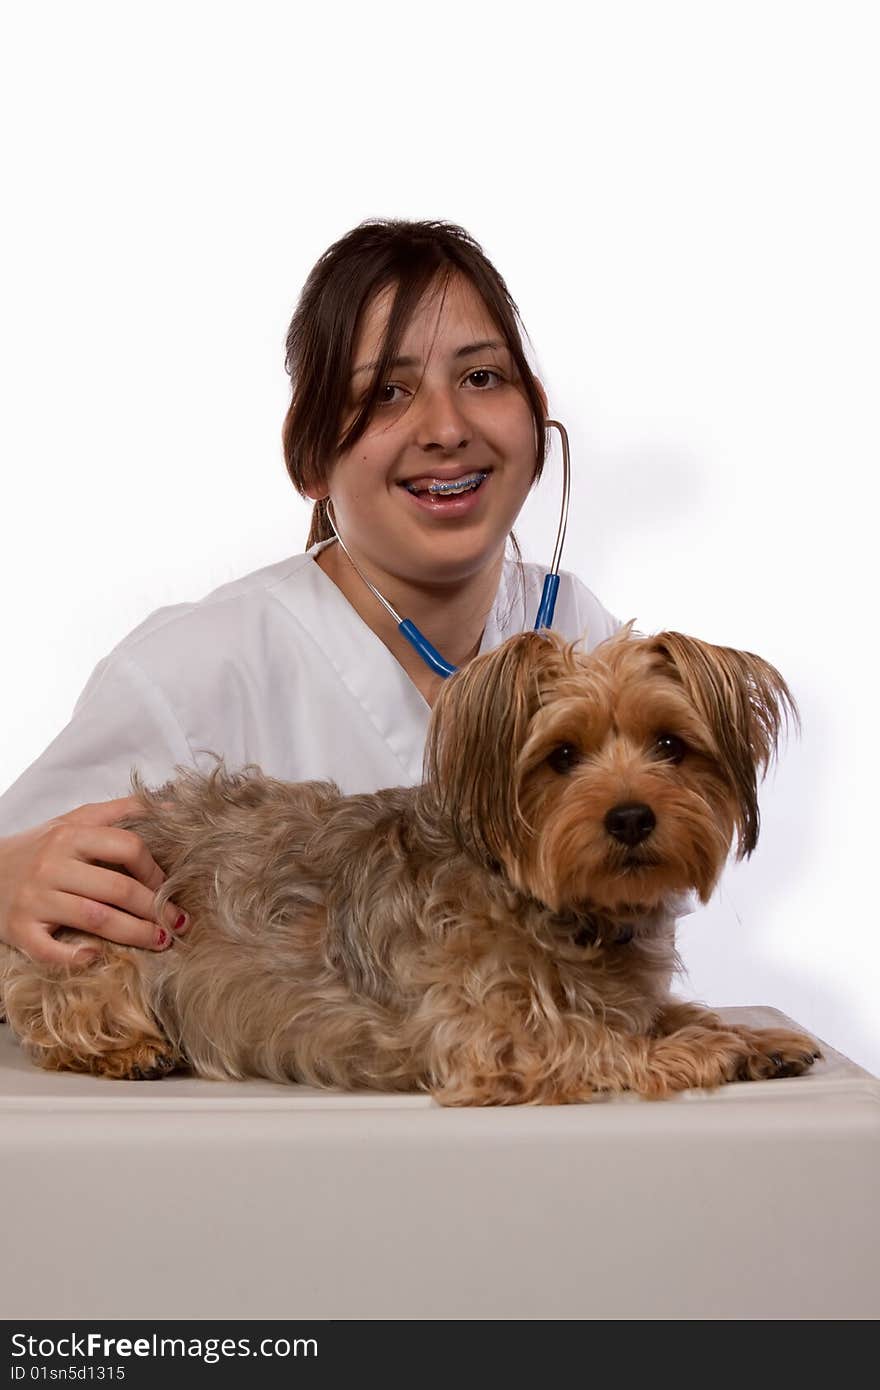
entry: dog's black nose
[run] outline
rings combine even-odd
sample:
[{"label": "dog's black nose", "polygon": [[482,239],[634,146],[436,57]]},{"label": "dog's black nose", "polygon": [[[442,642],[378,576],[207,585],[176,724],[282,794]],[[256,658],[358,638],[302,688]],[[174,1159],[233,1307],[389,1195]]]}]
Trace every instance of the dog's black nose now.
[{"label": "dog's black nose", "polygon": [[622,803],[609,810],[604,819],[605,828],[611,836],[625,844],[633,846],[646,839],[656,825],[656,818],[651,808],[644,803]]}]

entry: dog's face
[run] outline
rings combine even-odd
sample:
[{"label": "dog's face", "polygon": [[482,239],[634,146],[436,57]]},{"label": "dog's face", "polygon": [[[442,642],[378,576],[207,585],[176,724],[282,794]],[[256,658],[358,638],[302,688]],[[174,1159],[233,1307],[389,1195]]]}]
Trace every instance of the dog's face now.
[{"label": "dog's face", "polygon": [[524,633],[471,662],[447,682],[435,706],[426,751],[425,776],[441,797],[461,845],[484,863],[498,863],[515,886],[558,912],[587,906],[610,912],[655,908],[668,894],[692,888],[707,902],[737,835],[739,857],[750,854],[758,837],[757,781],[773,757],[783,719],[798,712],[780,673],[760,658],[669,632],[648,638],[633,636],[630,625],[588,655],[552,632]]}]

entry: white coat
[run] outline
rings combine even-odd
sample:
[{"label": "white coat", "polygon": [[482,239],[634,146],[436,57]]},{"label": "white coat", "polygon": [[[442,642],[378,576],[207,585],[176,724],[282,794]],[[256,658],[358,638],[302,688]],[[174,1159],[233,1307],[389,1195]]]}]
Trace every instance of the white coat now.
[{"label": "white coat", "polygon": [[[136,766],[150,787],[172,779],[176,765],[212,769],[211,751],[223,756],[229,770],[256,762],[266,774],[285,780],[333,779],[346,794],[420,782],[430,707],[382,640],[366,625],[314,558],[327,542],[220,587],[201,600],[158,609],[127,636],[97,666],[77,702],[69,724],[0,799],[0,836],[8,835],[83,804],[123,796],[130,791],[130,770]],[[479,651],[490,651],[511,635],[533,627],[543,584],[543,567],[526,563],[524,606],[517,563],[508,556]],[[581,639],[589,651],[620,626],[576,576],[562,571],[553,627],[570,640]]]}]

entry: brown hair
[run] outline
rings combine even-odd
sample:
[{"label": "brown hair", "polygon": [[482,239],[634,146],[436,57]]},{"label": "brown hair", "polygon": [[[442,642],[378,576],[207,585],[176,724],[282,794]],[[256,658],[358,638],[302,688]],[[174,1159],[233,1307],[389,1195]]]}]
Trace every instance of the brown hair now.
[{"label": "brown hair", "polygon": [[[436,281],[443,291],[455,272],[465,276],[481,296],[513,358],[534,417],[537,436],[534,482],[541,476],[548,446],[543,404],[523,350],[519,312],[503,280],[475,240],[463,228],[445,221],[366,220],[328,248],[308,276],[287,333],[285,365],[292,383],[292,399],[281,430],[286,470],[301,496],[309,486],[324,485],[335,455],[351,448],[367,429],[406,326],[428,287]],[[369,389],[354,420],[340,439],[348,398],[352,358],[361,316],[378,291],[396,286],[380,356]],[[307,547],[333,536],[323,499],[314,504]],[[522,562],[518,542],[510,532],[517,559]]]}]

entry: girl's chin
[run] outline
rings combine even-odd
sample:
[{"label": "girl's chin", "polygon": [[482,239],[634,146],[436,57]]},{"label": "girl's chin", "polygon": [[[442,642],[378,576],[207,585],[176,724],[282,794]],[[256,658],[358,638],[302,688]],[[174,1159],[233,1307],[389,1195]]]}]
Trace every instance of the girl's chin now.
[{"label": "girl's chin", "polygon": [[496,581],[500,576],[506,537],[492,545],[473,540],[471,544],[447,542],[443,547],[437,544],[422,545],[405,555],[401,549],[392,561],[386,563],[386,567],[402,583],[421,589],[435,586],[439,589],[457,586],[475,581],[498,568]]}]

